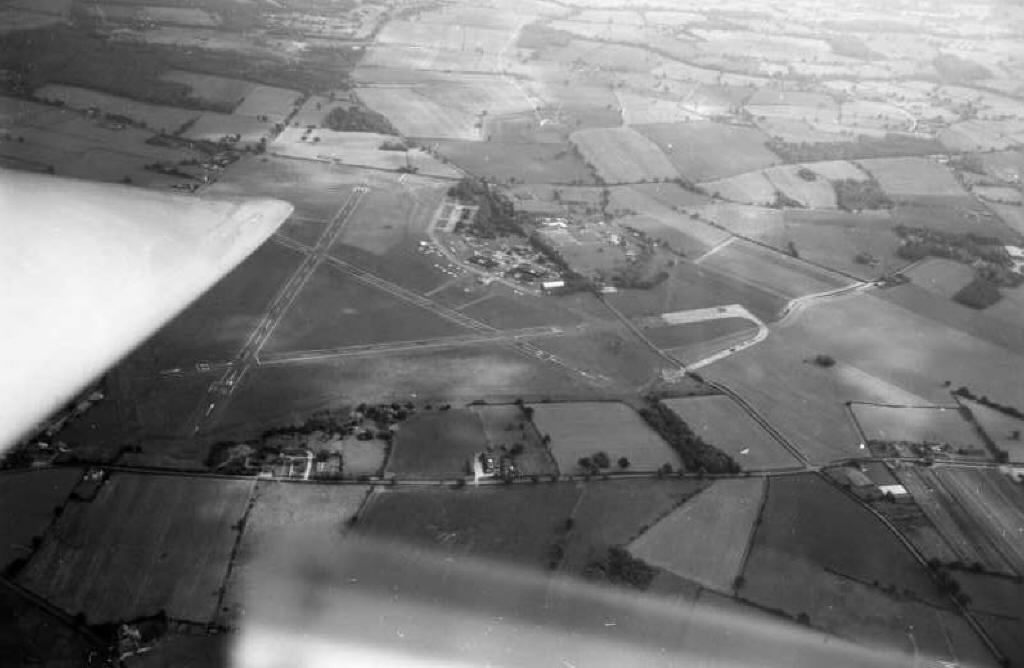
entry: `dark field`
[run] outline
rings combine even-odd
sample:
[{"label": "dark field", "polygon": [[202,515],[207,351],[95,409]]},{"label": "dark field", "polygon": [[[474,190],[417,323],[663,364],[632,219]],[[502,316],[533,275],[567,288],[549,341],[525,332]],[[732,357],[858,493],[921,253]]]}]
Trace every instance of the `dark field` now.
[{"label": "dark field", "polygon": [[496,141],[483,142],[450,140],[436,142],[437,152],[468,173],[499,183],[535,183],[594,184],[593,174],[573,151],[568,143],[508,143]]},{"label": "dark field", "polygon": [[56,469],[0,473],[0,563],[0,571],[17,558],[30,556],[33,548],[31,544],[34,537],[41,537],[55,517],[54,510],[64,506],[70,492],[82,475],[82,470],[77,468]]},{"label": "dark field", "polygon": [[410,418],[402,424],[398,432],[391,458],[387,466],[387,472],[400,479],[411,478],[422,478],[426,479],[462,477],[472,470],[468,468],[472,454],[484,451],[488,442],[479,416],[470,409],[455,409],[441,412],[422,412]]},{"label": "dark field", "polygon": [[669,325],[645,328],[644,334],[661,349],[668,350],[679,348],[743,332],[753,335],[757,327],[750,321],[742,318],[725,318],[677,325]]}]

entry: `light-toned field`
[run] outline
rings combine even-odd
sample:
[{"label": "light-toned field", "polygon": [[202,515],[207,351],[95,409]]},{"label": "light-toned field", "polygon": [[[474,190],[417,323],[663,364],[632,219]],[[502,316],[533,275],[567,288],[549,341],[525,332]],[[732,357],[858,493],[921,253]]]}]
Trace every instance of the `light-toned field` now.
[{"label": "light-toned field", "polygon": [[468,173],[484,178],[491,182],[528,183],[581,183],[590,184],[594,182],[593,175],[574,152],[570,144],[558,143],[521,143],[489,141],[485,142],[441,141],[432,143],[435,151]]},{"label": "light-toned field", "polygon": [[704,259],[700,265],[705,269],[721,272],[788,299],[833,290],[849,283],[848,279],[825,271],[777,251],[765,248],[743,240],[737,240]]},{"label": "light-toned field", "polygon": [[591,128],[574,132],[571,136],[571,140],[579,149],[585,160],[591,163],[597,172],[608,183],[625,183],[675,178],[677,174],[672,164],[655,144],[635,130],[624,127],[617,128]]},{"label": "light-toned field", "polygon": [[971,188],[972,193],[981,198],[991,202],[1015,205],[1021,205],[1024,201],[1024,195],[1020,190],[1007,186],[992,186],[976,185]]},{"label": "light-toned field", "polygon": [[680,464],[678,456],[629,406],[615,402],[533,403],[533,420],[541,434],[551,436],[550,447],[562,474],[579,472],[578,460],[583,457],[589,457],[600,451],[607,452],[612,463],[612,471],[617,469],[617,460],[625,455],[630,461],[629,470],[652,471],[669,462],[676,469]]},{"label": "light-toned field", "polygon": [[0,475],[0,537],[0,570],[16,559],[29,556],[32,550],[31,543],[34,537],[41,537],[53,519],[55,509],[63,507],[72,489],[81,477],[83,471],[73,468],[62,468],[31,471],[5,472]]},{"label": "light-toned field", "polygon": [[234,109],[234,114],[250,116],[264,115],[272,122],[281,122],[293,111],[294,105],[301,95],[297,91],[262,85],[255,85],[246,95],[241,104]]},{"label": "light-toned field", "polygon": [[272,126],[267,122],[257,120],[253,117],[230,114],[223,114],[215,112],[203,112],[196,121],[181,134],[184,138],[217,142],[224,138],[239,134],[238,145],[256,145],[261,138],[268,136]]},{"label": "light-toned field", "polygon": [[339,541],[348,521],[357,512],[370,490],[369,486],[355,485],[323,485],[276,481],[261,481],[256,488],[253,505],[247,517],[245,525],[225,588],[225,596],[217,616],[217,622],[231,626],[241,623],[251,599],[251,589],[260,573],[287,558],[287,554],[295,549],[303,537],[312,535],[329,536]]},{"label": "light-toned field", "polygon": [[199,622],[212,622],[236,536],[233,525],[243,517],[253,483],[245,481],[113,473],[93,502],[70,504],[19,578],[21,584],[70,613],[84,613],[91,624],[152,615],[164,609],[169,617]]},{"label": "light-toned field", "polygon": [[869,179],[868,175],[853,163],[848,161],[838,160],[832,161],[824,161],[804,163],[800,164],[799,167],[805,167],[816,173],[825,179],[834,180],[850,179],[854,180],[863,181]]},{"label": "light-toned field", "polygon": [[927,158],[888,158],[868,159],[859,161],[859,165],[872,174],[887,193],[892,196],[940,195],[955,196],[967,195],[947,167]]},{"label": "light-toned field", "polygon": [[785,165],[764,170],[764,174],[772,184],[790,198],[809,208],[836,208],[836,198],[834,189],[829,181],[821,177],[810,181],[799,175],[801,167],[794,165]]},{"label": "light-toned field", "polygon": [[890,441],[906,441],[916,443],[946,443],[956,448],[962,447],[972,449],[981,448],[982,444],[979,436],[971,424],[966,421],[955,408],[915,407],[900,407],[855,403],[851,408],[867,440]]},{"label": "light-toned field", "polygon": [[150,104],[74,86],[68,86],[57,84],[49,84],[33,91],[36,98],[47,100],[59,100],[69,107],[77,109],[98,108],[105,113],[121,115],[146,125],[149,129],[173,134],[186,123],[199,116],[200,112],[181,108]]},{"label": "light-toned field", "polygon": [[247,81],[191,72],[180,70],[172,70],[161,75],[163,79],[184,84],[190,87],[193,95],[198,98],[215,103],[236,106],[242,103],[245,97],[256,88],[256,84]]},{"label": "light-toned field", "polygon": [[369,107],[385,116],[403,135],[417,137],[478,140],[482,137],[480,130],[476,125],[481,119],[469,110],[447,107],[424,96],[421,91],[410,88],[389,88],[360,88],[358,92],[360,99]]},{"label": "light-toned field", "polygon": [[345,476],[349,478],[357,478],[364,475],[371,476],[381,475],[384,466],[387,451],[386,444],[378,440],[363,441],[347,436],[341,445],[342,459],[342,469]]},{"label": "light-toned field", "polygon": [[736,578],[742,568],[755,523],[760,512],[765,486],[764,478],[719,480],[650,528],[630,544],[628,549],[632,554],[648,563],[670,571],[680,576],[720,592],[732,592]]},{"label": "light-toned field", "polygon": [[1008,453],[1010,462],[1017,463],[1024,463],[1024,420],[1006,414],[973,401],[961,400],[969,407],[975,418],[986,433],[995,443],[997,447]]},{"label": "light-toned field", "polygon": [[732,457],[745,470],[766,470],[790,467],[798,464],[794,457],[786,450],[731,399],[725,396],[699,396],[671,399],[666,399],[662,402],[680,416],[697,435]]},{"label": "light-toned field", "polygon": [[421,174],[449,178],[458,178],[462,175],[458,169],[440,162],[420,148],[406,151],[380,150],[383,142],[396,141],[395,137],[373,133],[353,132],[338,132],[321,128],[308,132],[304,127],[287,127],[278,135],[268,150],[275,154],[379,169],[396,170],[411,167]]},{"label": "light-toned field", "polygon": [[950,298],[975,278],[975,271],[970,265],[943,258],[928,258],[902,273],[910,278],[912,282],[945,297]]},{"label": "light-toned field", "polygon": [[615,90],[622,110],[623,124],[630,125],[661,123],[673,123],[701,119],[702,115],[678,100],[662,98],[626,90]]},{"label": "light-toned field", "polygon": [[665,153],[683,177],[693,182],[707,181],[764,168],[779,163],[779,158],[764,146],[769,137],[758,130],[745,127],[702,121],[700,122],[643,125],[636,128],[656,143]]},{"label": "light-toned field", "polygon": [[87,13],[102,21],[134,21],[164,23],[184,26],[213,27],[222,24],[219,15],[194,7],[176,7],[144,5],[132,3],[126,5],[110,3],[93,3],[84,8]]},{"label": "light-toned field", "polygon": [[742,174],[699,184],[701,189],[710,194],[731,202],[755,205],[767,205],[773,202],[776,197],[777,187],[760,171],[753,171]]}]

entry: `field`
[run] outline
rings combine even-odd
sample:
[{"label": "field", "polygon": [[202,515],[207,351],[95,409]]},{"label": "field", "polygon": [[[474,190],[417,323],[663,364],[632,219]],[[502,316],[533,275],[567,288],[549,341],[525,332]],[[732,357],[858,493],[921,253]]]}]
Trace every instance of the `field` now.
[{"label": "field", "polygon": [[926,407],[900,407],[855,403],[851,407],[862,432],[867,440],[887,441],[906,441],[916,443],[946,443],[955,448],[978,449],[983,447],[979,436],[971,424],[954,408]]},{"label": "field", "polygon": [[892,197],[937,195],[948,196],[966,196],[967,194],[946,167],[932,160],[925,158],[883,158],[862,160],[858,164],[872,174],[886,192]]},{"label": "field", "polygon": [[[828,180],[821,178],[809,181],[799,174],[802,167],[794,165],[785,165],[764,170],[764,174],[775,187],[790,198],[809,208],[836,208],[836,197],[834,189]],[[810,169],[814,171],[813,163]]]},{"label": "field", "polygon": [[227,582],[224,600],[218,615],[218,622],[231,626],[240,623],[244,617],[254,579],[282,563],[287,563],[287,555],[304,537],[312,535],[331,536],[337,541],[347,522],[358,510],[369,492],[369,487],[356,485],[318,485],[261,480],[256,487],[253,506],[249,512]]},{"label": "field", "polygon": [[562,474],[579,473],[578,460],[604,450],[611,460],[613,470],[617,469],[617,460],[624,456],[630,460],[629,470],[652,471],[667,463],[677,469],[680,459],[657,434],[629,407],[624,404],[611,402],[588,403],[584,402],[530,404],[534,410],[533,421],[540,433],[551,437],[550,447]]},{"label": "field", "polygon": [[703,396],[686,398],[666,399],[662,402],[680,416],[698,436],[729,455],[740,464],[743,470],[751,471],[787,468],[798,464],[794,457],[786,450],[731,399],[725,396]]},{"label": "field", "polygon": [[472,455],[485,451],[487,440],[480,417],[470,409],[453,409],[449,411],[420,413],[408,419],[399,429],[387,469],[387,473],[401,479],[415,479],[456,478],[468,475]]},{"label": "field", "polygon": [[82,470],[75,468],[64,468],[22,472],[5,472],[0,475],[0,536],[4,536],[0,544],[0,571],[16,559],[30,556],[32,549],[31,543],[34,537],[41,537],[55,517],[54,511],[64,506],[70,492],[82,475]]},{"label": "field", "polygon": [[563,531],[582,490],[574,485],[547,485],[468,488],[457,492],[449,489],[380,489],[372,495],[360,518],[359,532],[379,538],[396,547],[428,546],[461,557],[472,555],[539,566],[546,563],[551,546]]},{"label": "field", "polygon": [[172,134],[186,124],[199,116],[201,112],[174,107],[150,104],[74,86],[51,84],[34,91],[34,96],[39,99],[60,101],[68,107],[85,110],[96,108],[107,114],[113,114],[126,117],[143,124],[150,130]]},{"label": "field", "polygon": [[774,250],[767,249],[743,240],[736,240],[703,260],[701,265],[704,269],[723,273],[785,299],[789,299],[834,290],[848,284],[848,279],[828,272]]},{"label": "field", "polygon": [[471,409],[481,421],[488,445],[496,451],[514,447],[515,442],[523,445],[523,451],[513,458],[522,476],[557,474],[557,469],[549,449],[541,441],[540,435],[535,427],[525,417],[521,409],[514,405],[475,406]]},{"label": "field", "polygon": [[83,612],[91,623],[109,622],[154,614],[162,609],[171,617],[199,622],[212,622],[236,535],[231,527],[244,516],[252,482],[194,478],[120,474],[112,474],[93,502],[77,502],[68,506],[18,580],[25,586],[70,613]]},{"label": "field", "polygon": [[265,116],[271,123],[283,122],[292,111],[300,95],[297,91],[256,84],[245,96],[244,100],[234,110],[234,114],[253,117],[260,115]]},{"label": "field", "polygon": [[717,481],[647,530],[629,545],[629,551],[638,558],[717,591],[732,592],[736,578],[743,566],[752,532],[760,511],[766,483],[762,478]]},{"label": "field", "polygon": [[261,139],[268,136],[272,126],[268,122],[258,120],[254,117],[214,112],[203,112],[194,123],[185,129],[181,136],[188,139],[201,140],[215,143],[233,135],[239,135],[238,143],[240,147],[257,145]]},{"label": "field", "polygon": [[437,154],[452,162],[467,173],[498,183],[536,183],[593,184],[594,176],[567,143],[519,143],[492,141],[484,142],[454,141],[436,141],[432,145]]},{"label": "field", "polygon": [[646,326],[646,320],[640,323],[646,337],[663,350],[670,351],[686,348],[693,345],[725,337],[731,337],[750,338],[756,331],[756,326],[749,320],[742,318],[723,318],[676,325],[664,325],[660,326],[653,324]]},{"label": "field", "polygon": [[692,182],[703,182],[764,168],[778,163],[780,159],[764,146],[769,137],[757,130],[738,126],[701,121],[685,123],[641,125],[635,128],[652,140],[664,151],[682,177]]},{"label": "field", "polygon": [[946,298],[950,298],[974,279],[975,271],[972,267],[966,264],[943,258],[928,258],[903,273],[910,278],[912,282]]},{"label": "field", "polygon": [[571,140],[578,148],[584,159],[593,165],[596,172],[605,181],[611,183],[629,183],[677,178],[677,173],[674,167],[657,146],[643,135],[627,127],[617,128],[589,128],[572,133]]},{"label": "field", "polygon": [[1024,434],[1024,420],[1010,416],[976,402],[962,400],[970,410],[981,427],[993,441],[999,449],[1008,452],[1010,462],[1019,463],[1024,462],[1024,442],[1021,438],[1021,434]]},{"label": "field", "polygon": [[775,201],[778,188],[760,171],[753,171],[712,181],[700,182],[699,187],[705,192],[725,200],[744,204],[767,205]]},{"label": "field", "polygon": [[256,88],[256,84],[241,80],[177,70],[173,70],[163,74],[161,78],[165,80],[183,84],[189,86],[194,97],[218,105],[235,108]]},{"label": "field", "polygon": [[318,160],[376,169],[395,170],[414,168],[419,174],[458,179],[462,173],[453,167],[443,164],[421,149],[400,150],[381,150],[383,142],[394,142],[396,138],[386,135],[358,132],[338,132],[321,128],[309,132],[303,127],[286,127],[275,139],[269,149],[272,154]]}]

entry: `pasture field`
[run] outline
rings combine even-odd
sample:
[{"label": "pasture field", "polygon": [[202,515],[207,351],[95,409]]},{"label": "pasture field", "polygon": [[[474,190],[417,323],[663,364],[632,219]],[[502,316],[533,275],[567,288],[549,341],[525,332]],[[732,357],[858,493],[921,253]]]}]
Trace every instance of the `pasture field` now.
[{"label": "pasture field", "polygon": [[470,409],[480,418],[488,446],[497,452],[513,448],[516,443],[522,444],[523,451],[513,457],[521,475],[526,476],[538,475],[542,476],[556,474],[558,470],[550,451],[541,441],[541,435],[517,405],[496,405],[475,406]]},{"label": "pasture field", "polygon": [[648,137],[663,150],[682,177],[692,182],[700,182],[712,180],[765,168],[780,162],[777,156],[765,147],[768,136],[756,129],[701,121],[685,123],[641,125],[635,128]]},{"label": "pasture field", "polygon": [[794,165],[784,165],[763,170],[765,175],[773,186],[790,198],[809,208],[822,209],[836,208],[836,197],[834,189],[828,180],[820,178],[810,181],[804,178],[800,174],[801,167]]},{"label": "pasture field", "polygon": [[698,184],[701,189],[713,196],[717,196],[725,200],[742,204],[761,205],[771,204],[776,199],[777,187],[760,171],[753,171],[712,181],[702,182]]},{"label": "pasture field", "polygon": [[531,403],[534,410],[533,421],[540,433],[551,437],[550,448],[562,474],[580,473],[578,460],[583,457],[590,457],[600,450],[606,452],[611,460],[611,471],[618,470],[617,460],[625,455],[630,463],[628,470],[654,471],[667,462],[677,469],[680,465],[679,457],[643,420],[634,410],[625,404],[614,402]]},{"label": "pasture field", "polygon": [[647,562],[717,591],[729,593],[733,590],[735,579],[742,569],[756,521],[760,513],[766,483],[764,478],[718,480],[629,543],[629,552]]},{"label": "pasture field", "polygon": [[181,26],[214,27],[221,24],[221,19],[217,14],[193,7],[182,7],[150,6],[132,3],[125,5],[110,3],[96,3],[83,9],[94,17],[103,21],[137,21],[172,24]]},{"label": "pasture field", "polygon": [[896,469],[897,477],[929,519],[958,559],[966,564],[980,563],[988,571],[1000,573],[1012,573],[1013,569],[996,546],[966,509],[959,505],[932,470],[911,466]]},{"label": "pasture field", "polygon": [[61,667],[85,666],[108,648],[98,642],[94,645],[92,641],[64,620],[50,613],[34,601],[12,588],[5,586],[0,591],[0,608],[3,612],[3,625],[0,629],[0,647],[4,648],[4,660],[13,666],[38,665]]},{"label": "pasture field", "polygon": [[340,448],[342,455],[343,474],[349,478],[357,478],[364,475],[371,476],[381,475],[385,465],[387,452],[385,444],[378,440],[362,441],[347,436],[342,442]]},{"label": "pasture field", "polygon": [[676,99],[663,98],[628,90],[615,90],[620,105],[624,125],[639,125],[659,123],[674,123],[700,119],[701,115]]},{"label": "pasture field", "polygon": [[[1017,463],[1024,463],[1024,440],[1019,436],[1024,433],[1024,420],[1010,416],[982,404],[961,398],[964,405],[968,406],[977,421],[982,428],[1001,450],[1008,452],[1010,462]],[[1013,437],[1017,434],[1017,438]]]},{"label": "pasture field", "polygon": [[834,160],[830,161],[824,161],[803,163],[797,166],[807,168],[824,178],[830,180],[841,180],[846,179],[862,181],[869,179],[868,175],[853,163],[845,160]]},{"label": "pasture field", "polygon": [[486,449],[488,442],[480,415],[469,409],[453,409],[441,412],[422,412],[413,416],[401,425],[397,433],[391,456],[387,466],[387,474],[402,479],[419,479],[456,478],[466,476],[471,470],[471,456]]},{"label": "pasture field", "polygon": [[468,173],[498,183],[504,182],[511,183],[594,184],[594,175],[573,150],[569,143],[508,143],[496,141],[480,142],[458,141],[439,141],[431,144],[438,154]]},{"label": "pasture field", "polygon": [[296,103],[300,97],[300,93],[292,90],[263,85],[255,85],[245,96],[244,100],[234,109],[233,114],[254,117],[262,114],[272,123],[283,122],[294,109]]},{"label": "pasture field", "polygon": [[218,622],[235,627],[244,617],[254,580],[263,570],[273,566],[275,561],[294,549],[296,540],[305,535],[319,534],[339,538],[348,520],[356,514],[370,490],[369,486],[353,485],[322,485],[275,481],[261,481],[256,485],[253,504],[248,514],[229,577],[225,584],[225,596],[217,616]]},{"label": "pasture field", "polygon": [[271,242],[263,245],[144,344],[135,358],[148,363],[156,370],[203,361],[216,361],[228,359],[239,349],[277,292],[301,261],[301,256],[294,251]]},{"label": "pasture field", "polygon": [[575,573],[582,572],[586,565],[605,556],[607,548],[613,546],[626,546],[650,527],[707,486],[708,482],[691,479],[654,479],[650,480],[613,480],[599,483],[577,484],[582,493],[572,512],[573,526],[567,537],[561,569]]},{"label": "pasture field", "polygon": [[273,154],[325,162],[330,161],[353,166],[395,171],[411,167],[424,176],[436,176],[448,178],[458,178],[462,175],[458,169],[442,163],[423,150],[413,149],[406,151],[382,150],[381,146],[386,141],[395,141],[394,137],[374,133],[338,132],[321,128],[309,132],[303,127],[286,127],[275,139],[269,149]]},{"label": "pasture field", "polygon": [[1002,299],[986,309],[986,315],[1004,322],[1010,323],[1020,329],[1024,329],[1024,287],[1018,287],[1001,289]]},{"label": "pasture field", "polygon": [[907,158],[881,158],[860,160],[857,164],[873,175],[885,192],[893,197],[920,196],[938,195],[943,196],[966,196],[967,194],[953,176],[947,167],[927,158],[905,157]]},{"label": "pasture field", "polygon": [[[625,326],[616,324],[610,326],[557,337],[549,337],[537,342],[537,346],[593,376],[598,374],[606,378],[601,383],[607,383],[609,379],[615,379],[621,386],[638,390],[653,379],[666,365],[666,361],[641,342],[625,327]],[[628,455],[632,462],[634,456]],[[642,458],[647,460],[647,455]]]},{"label": "pasture field", "polygon": [[634,130],[627,127],[616,128],[590,128],[574,132],[571,136],[571,140],[578,148],[584,159],[593,165],[598,175],[608,183],[627,183],[675,178],[677,174],[672,164],[654,143]]},{"label": "pasture field", "polygon": [[235,108],[255,89],[257,85],[247,81],[180,70],[171,70],[160,76],[163,80],[184,84],[190,88],[194,97],[221,106]]},{"label": "pasture field", "polygon": [[943,258],[928,258],[903,273],[914,283],[946,298],[950,298],[975,278],[975,270],[966,264]]},{"label": "pasture field", "polygon": [[977,185],[971,187],[971,192],[977,196],[990,202],[1001,203],[1012,205],[1019,205],[1024,204],[1024,195],[1017,189],[1007,186],[995,186]]},{"label": "pasture field", "polygon": [[398,545],[424,545],[456,556],[478,556],[539,566],[546,564],[552,543],[564,532],[566,519],[570,517],[584,488],[575,486],[544,484],[507,487],[468,487],[457,492],[446,488],[411,488],[379,489],[372,494],[360,518],[358,531]]},{"label": "pasture field", "polygon": [[31,543],[34,537],[41,537],[54,518],[54,511],[64,506],[70,493],[82,475],[82,470],[75,468],[60,468],[30,471],[6,472],[0,474],[0,536],[4,536],[0,544],[0,569],[6,568],[14,559],[30,557],[32,551]]},{"label": "pasture field", "polygon": [[836,289],[848,284],[848,279],[835,275],[779,252],[761,247],[743,240],[737,240],[705,259],[701,266],[707,270],[723,273],[783,298],[789,299]]},{"label": "pasture field", "polygon": [[966,571],[956,573],[955,578],[961,585],[964,591],[970,598],[970,608],[975,611],[1014,618],[1019,622],[1024,622],[1024,587],[1020,583],[1014,582],[1002,577]]},{"label": "pasture field", "polygon": [[708,396],[665,399],[661,401],[685,421],[695,433],[736,460],[744,470],[767,470],[791,467],[799,464],[794,457],[745,412],[729,396]]},{"label": "pasture field", "polygon": [[949,443],[953,448],[983,449],[983,445],[976,431],[955,408],[931,407],[901,407],[855,403],[850,406],[866,439],[881,441],[905,441],[917,443]]},{"label": "pasture field", "polygon": [[69,505],[19,578],[21,584],[70,613],[84,613],[89,623],[100,623],[151,615],[164,609],[169,617],[198,622],[213,622],[220,588],[225,578],[236,536],[233,525],[242,519],[254,483],[249,481],[113,473],[92,502],[79,502]]},{"label": "pasture field", "polygon": [[184,125],[199,116],[201,112],[175,107],[150,104],[75,86],[69,86],[57,84],[49,84],[33,91],[34,96],[40,99],[61,101],[68,107],[78,109],[98,108],[105,113],[124,116],[140,123],[144,123],[148,129],[173,134]]},{"label": "pasture field", "polygon": [[261,138],[267,137],[271,129],[271,125],[267,122],[258,120],[254,117],[234,114],[226,114],[215,112],[203,112],[196,121],[181,133],[182,137],[189,139],[217,142],[226,137],[234,135],[240,135],[237,144],[255,146]]},{"label": "pasture field", "polygon": [[480,128],[476,126],[479,119],[470,111],[445,106],[426,97],[418,89],[391,87],[363,87],[358,89],[358,96],[368,107],[382,114],[405,136],[443,139],[468,140],[478,140],[482,138]]},{"label": "pasture field", "polygon": [[641,321],[640,325],[643,329],[646,337],[663,350],[670,351],[731,335],[746,334],[748,338],[755,333],[756,327],[752,322],[744,318],[725,318],[675,325],[659,325],[655,322]]}]

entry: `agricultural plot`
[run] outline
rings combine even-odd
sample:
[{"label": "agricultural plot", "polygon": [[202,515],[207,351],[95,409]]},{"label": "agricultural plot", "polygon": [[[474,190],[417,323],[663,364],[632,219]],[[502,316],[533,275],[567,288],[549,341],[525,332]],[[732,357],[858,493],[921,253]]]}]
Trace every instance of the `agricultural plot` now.
[{"label": "agricultural plot", "polygon": [[981,427],[998,448],[1008,453],[1010,462],[1017,463],[1024,462],[1024,441],[1021,436],[1024,432],[1024,420],[1006,414],[979,403],[967,400],[960,399],[970,410]]},{"label": "agricultural plot", "polygon": [[852,180],[863,181],[868,180],[869,176],[852,162],[841,160],[832,160],[830,161],[824,161],[803,163],[797,166],[806,168],[823,178],[829,180]]},{"label": "agricultural plot", "polygon": [[680,464],[678,456],[629,406],[615,402],[532,403],[534,423],[541,434],[550,437],[550,447],[562,475],[579,472],[578,459],[592,456],[599,451],[607,452],[614,470],[620,457],[629,458],[629,470],[652,471],[669,462],[676,469]]},{"label": "agricultural plot", "polygon": [[469,140],[477,140],[481,139],[478,117],[470,111],[444,106],[426,97],[417,89],[388,87],[386,88],[364,87],[358,90],[359,97],[367,106],[384,115],[404,136]]},{"label": "agricultural plot", "polygon": [[245,96],[244,100],[234,109],[234,114],[255,117],[261,115],[272,123],[283,122],[294,109],[296,103],[301,96],[297,91],[263,85],[255,85]]},{"label": "agricultural plot", "polygon": [[749,320],[742,318],[723,318],[676,325],[661,325],[653,323],[649,325],[647,320],[641,321],[639,326],[643,327],[645,336],[661,349],[669,352],[704,342],[726,337],[742,335],[748,338],[752,337],[756,331],[756,326]]},{"label": "agricultural plot", "polygon": [[189,72],[181,70],[171,70],[160,76],[164,80],[183,84],[189,87],[194,97],[219,106],[233,109],[243,102],[245,98],[256,88],[256,84],[246,81],[211,75]]},{"label": "agricultural plot", "polygon": [[463,477],[471,471],[471,459],[473,455],[484,451],[488,443],[481,418],[470,409],[455,409],[446,411],[420,413],[407,420],[398,431],[387,470],[388,474],[401,479],[430,479]]},{"label": "agricultural plot", "polygon": [[539,566],[547,563],[551,546],[563,531],[582,490],[575,486],[565,485],[517,486],[509,488],[469,487],[457,493],[445,488],[431,489],[400,488],[379,490],[372,495],[360,517],[359,532],[379,538],[397,546],[424,545],[461,557],[478,556]]},{"label": "agricultural plot", "polygon": [[615,90],[621,109],[623,124],[628,125],[636,125],[660,123],[675,123],[702,119],[701,114],[690,108],[688,104],[676,99],[669,99],[626,90]]},{"label": "agricultural plot", "polygon": [[55,84],[49,84],[33,91],[34,96],[43,100],[58,101],[71,108],[87,110],[94,108],[106,113],[126,117],[136,122],[144,124],[150,130],[172,134],[177,132],[181,127],[199,116],[201,112],[175,107],[149,104],[80,87]]},{"label": "agricultural plot", "polygon": [[571,137],[572,142],[578,147],[584,159],[594,166],[595,171],[608,183],[626,183],[676,178],[677,174],[672,164],[655,144],[634,130],[624,127],[617,128],[591,128],[574,132]]},{"label": "agricultural plot", "polygon": [[512,456],[520,474],[525,476],[557,474],[557,469],[549,449],[542,443],[540,434],[518,406],[512,405],[486,405],[472,407],[472,411],[479,417],[486,437],[487,445],[496,453],[507,452],[515,449],[517,444],[522,445],[522,451]]},{"label": "agricultural plot", "polygon": [[982,449],[983,445],[976,431],[955,408],[931,407],[904,407],[855,403],[850,407],[866,440],[879,441],[904,441],[916,443],[945,443],[953,447],[971,450]]},{"label": "agricultural plot", "polygon": [[439,141],[432,144],[433,151],[468,173],[495,183],[509,183],[594,184],[594,178],[592,173],[568,143],[506,143],[497,141],[479,142],[457,141]]},{"label": "agricultural plot", "polygon": [[185,7],[150,6],[132,3],[125,5],[110,3],[95,3],[84,8],[87,13],[104,22],[113,21],[165,23],[182,26],[213,27],[220,25],[222,21],[218,15],[199,8]]},{"label": "agricultural plot", "polygon": [[662,402],[683,419],[697,435],[732,457],[746,471],[781,469],[798,465],[797,460],[729,397],[723,396],[698,396],[662,400]]},{"label": "agricultural plot", "polygon": [[807,179],[804,175],[801,167],[794,165],[785,165],[764,170],[764,174],[774,187],[783,193],[789,198],[808,208],[825,209],[836,207],[836,197],[834,188],[828,180],[821,178]]},{"label": "agricultural plot", "polygon": [[269,150],[274,154],[369,168],[395,171],[412,169],[425,176],[437,176],[445,178],[460,178],[462,174],[458,169],[440,162],[424,150],[416,148],[405,150],[386,150],[382,148],[388,142],[396,142],[394,137],[373,133],[349,132],[337,132],[321,128],[311,131],[298,127],[287,127],[276,137]]},{"label": "agricultural plot", "polygon": [[764,478],[752,478],[717,481],[646,531],[629,545],[629,552],[646,562],[718,591],[730,593],[743,565],[756,521],[760,513],[766,483]]},{"label": "agricultural plot", "polygon": [[767,249],[742,240],[737,240],[706,258],[700,265],[707,270],[724,273],[737,279],[784,298],[792,298],[834,290],[847,284],[848,280],[776,251]]},{"label": "agricultural plot", "polygon": [[4,536],[0,544],[0,569],[5,569],[13,560],[29,557],[32,551],[32,539],[41,536],[55,517],[55,510],[64,506],[72,489],[81,477],[83,471],[73,468],[62,468],[22,472],[6,472],[0,475],[0,536]]},{"label": "agricultural plot", "polygon": [[951,298],[975,278],[975,271],[970,265],[943,258],[928,258],[902,273],[915,284],[944,297]]},{"label": "agricultural plot", "polygon": [[644,134],[662,149],[682,177],[692,182],[703,182],[757,170],[777,164],[781,160],[765,147],[768,136],[756,129],[710,122],[691,122],[689,123],[657,124],[637,126],[636,130]]},{"label": "agricultural plot", "polygon": [[237,535],[232,526],[243,517],[253,482],[171,476],[113,474],[93,501],[70,504],[19,578],[23,585],[68,612],[85,614],[90,623],[100,623],[151,615],[163,609],[170,617],[198,622],[211,622]]},{"label": "agricultural plot", "polygon": [[350,485],[315,485],[275,481],[261,481],[256,487],[253,504],[248,514],[229,577],[225,584],[225,596],[217,617],[219,623],[234,626],[243,620],[256,578],[286,567],[296,543],[310,536],[330,536],[338,542],[348,520],[356,514],[370,490],[368,486]]},{"label": "agricultural plot", "polygon": [[697,185],[704,191],[728,201],[744,204],[761,205],[768,205],[775,201],[778,189],[760,170],[746,173],[717,180],[704,182]]},{"label": "agricultural plot", "polygon": [[886,193],[893,197],[924,196],[968,196],[947,167],[927,158],[907,158],[881,158],[860,160],[858,164],[874,176]]},{"label": "agricultural plot", "polygon": [[271,126],[268,122],[259,120],[253,117],[233,114],[225,114],[214,112],[203,112],[194,123],[186,128],[181,134],[183,138],[215,142],[237,135],[236,144],[243,146],[254,146],[270,134]]}]

